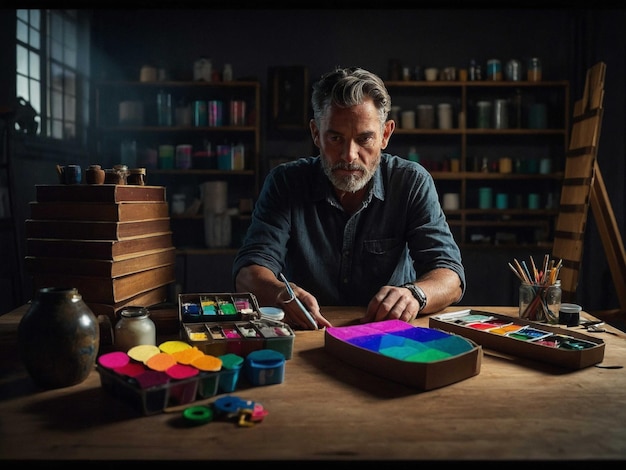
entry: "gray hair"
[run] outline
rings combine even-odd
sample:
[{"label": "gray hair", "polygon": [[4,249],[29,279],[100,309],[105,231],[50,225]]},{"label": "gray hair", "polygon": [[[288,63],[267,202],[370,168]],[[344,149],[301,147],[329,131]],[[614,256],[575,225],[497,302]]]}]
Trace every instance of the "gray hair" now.
[{"label": "gray hair", "polygon": [[323,75],[320,80],[313,85],[312,104],[314,118],[319,125],[321,119],[332,105],[343,108],[362,104],[367,97],[371,98],[379,112],[382,127],[386,121],[391,107],[391,99],[382,79],[375,74],[361,68],[353,67],[351,68],[338,68]]}]

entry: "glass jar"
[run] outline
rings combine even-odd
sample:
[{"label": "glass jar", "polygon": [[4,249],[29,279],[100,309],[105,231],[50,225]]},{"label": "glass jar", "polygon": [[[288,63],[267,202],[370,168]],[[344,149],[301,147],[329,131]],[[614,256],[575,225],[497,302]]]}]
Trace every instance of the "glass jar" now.
[{"label": "glass jar", "polygon": [[560,280],[556,280],[554,284],[550,285],[534,284],[521,284],[519,290],[519,317],[527,320],[557,324],[561,305],[562,290]]},{"label": "glass jar", "polygon": [[143,307],[126,307],[120,311],[120,320],[115,324],[114,341],[115,348],[120,351],[126,352],[133,347],[140,345],[156,345],[156,327],[153,321],[149,317],[149,311]]},{"label": "glass jar", "polygon": [[137,185],[141,186],[145,185],[146,168],[134,168],[129,170],[129,173],[127,179],[127,183],[130,185]]},{"label": "glass jar", "polygon": [[530,59],[528,64],[527,73],[527,77],[528,81],[534,82],[541,81],[542,77],[542,67],[540,59],[535,57]]},{"label": "glass jar", "polygon": [[158,126],[172,126],[172,96],[168,93],[163,90],[160,90],[157,96],[157,106]]},{"label": "glass jar", "polygon": [[486,74],[488,80],[498,81],[502,81],[502,72],[501,61],[497,59],[490,59],[487,61]]}]

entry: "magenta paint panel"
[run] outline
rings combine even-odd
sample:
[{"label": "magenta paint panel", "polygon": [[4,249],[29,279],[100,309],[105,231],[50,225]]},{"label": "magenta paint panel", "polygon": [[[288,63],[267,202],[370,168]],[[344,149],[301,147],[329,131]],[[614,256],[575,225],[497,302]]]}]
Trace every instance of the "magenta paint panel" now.
[{"label": "magenta paint panel", "polygon": [[367,324],[327,328],[327,333],[335,338],[351,345],[401,360],[413,362],[431,362],[462,354],[472,350],[475,346],[464,338],[431,328],[416,327],[397,319]]}]

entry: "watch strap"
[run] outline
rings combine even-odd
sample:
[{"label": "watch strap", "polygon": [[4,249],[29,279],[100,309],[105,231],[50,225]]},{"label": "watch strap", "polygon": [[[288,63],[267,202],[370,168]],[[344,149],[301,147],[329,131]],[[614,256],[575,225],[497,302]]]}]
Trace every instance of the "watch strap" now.
[{"label": "watch strap", "polygon": [[412,283],[408,283],[401,286],[410,290],[415,299],[417,300],[420,306],[418,312],[419,313],[426,307],[427,303],[427,297],[423,290],[418,286]]}]

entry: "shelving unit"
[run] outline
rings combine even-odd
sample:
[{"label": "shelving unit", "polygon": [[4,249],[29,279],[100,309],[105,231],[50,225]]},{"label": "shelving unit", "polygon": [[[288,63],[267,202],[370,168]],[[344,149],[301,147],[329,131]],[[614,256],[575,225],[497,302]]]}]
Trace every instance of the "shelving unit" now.
[{"label": "shelving unit", "polygon": [[[413,146],[419,155],[419,160],[432,174],[441,197],[447,193],[459,194],[459,208],[444,210],[457,241],[462,247],[499,246],[515,247],[524,246],[550,247],[553,239],[568,142],[570,94],[568,81],[486,81],[386,81],[394,106],[417,112],[417,105],[432,104],[435,111],[435,127],[407,129],[398,124],[387,151],[406,157]],[[487,101],[493,104],[496,99],[506,100],[508,111],[508,128],[477,128],[477,102]],[[450,103],[453,110],[453,124],[451,129],[437,129],[437,107],[438,103]],[[491,208],[479,208],[479,188],[492,188]],[[545,125],[539,124],[529,115],[535,104],[545,104]],[[496,208],[495,202],[496,194],[507,194],[507,208]],[[508,159],[513,171],[505,173],[500,171],[499,164],[502,158]],[[539,206],[529,208],[528,193],[539,195]],[[458,165],[458,171],[452,171],[453,164]]]},{"label": "shelving unit", "polygon": [[[234,254],[249,223],[251,207],[258,193],[261,152],[260,129],[260,83],[255,81],[201,82],[136,82],[108,81],[97,84],[96,98],[97,102],[98,154],[112,162],[147,168],[147,184],[166,186],[171,209],[173,194],[185,194],[186,210],[183,214],[170,214],[174,241],[178,255],[199,255]],[[228,187],[227,206],[233,214],[231,244],[218,248],[211,248],[207,246],[204,234],[204,217],[201,209],[193,211],[194,201],[201,200],[200,185],[209,181],[225,181]],[[195,166],[199,160],[192,158],[192,168],[163,168],[158,156],[154,163],[154,154],[161,145],[175,145],[190,144],[193,152],[206,151],[210,143],[211,155],[201,167]],[[245,149],[244,169],[217,169],[215,153],[218,145],[225,144],[233,145],[241,142]],[[211,100],[222,101],[222,125],[214,126],[203,125],[197,126],[194,120],[194,101],[202,101],[206,103]],[[172,126],[158,126],[157,95],[162,91],[171,94],[172,108]],[[141,103],[144,109],[139,122],[124,123],[126,116],[121,116],[120,106],[122,102]],[[240,125],[230,125],[229,103],[233,100],[244,101],[246,109],[244,122]],[[177,121],[176,107],[190,106],[191,122]],[[124,142],[134,142],[136,161],[123,155],[122,146]],[[150,154],[146,149],[152,150],[152,161],[148,158]]]}]

